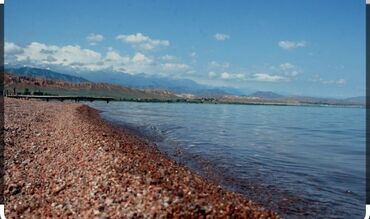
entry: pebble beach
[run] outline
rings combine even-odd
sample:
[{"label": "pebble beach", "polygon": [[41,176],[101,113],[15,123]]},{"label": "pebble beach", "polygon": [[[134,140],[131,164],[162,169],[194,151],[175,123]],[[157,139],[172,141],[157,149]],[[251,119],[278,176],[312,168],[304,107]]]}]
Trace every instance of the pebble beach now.
[{"label": "pebble beach", "polygon": [[10,99],[5,97],[5,215],[9,218],[280,218],[277,214],[239,194],[231,192],[193,173],[183,166],[170,159],[163,153],[140,137],[107,123],[99,116],[99,112],[83,104]]}]

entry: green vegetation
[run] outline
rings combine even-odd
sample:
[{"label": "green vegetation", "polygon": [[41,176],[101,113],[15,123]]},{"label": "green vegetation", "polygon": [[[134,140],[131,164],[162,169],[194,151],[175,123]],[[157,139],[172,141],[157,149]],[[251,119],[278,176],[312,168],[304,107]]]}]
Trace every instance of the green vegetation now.
[{"label": "green vegetation", "polygon": [[61,88],[56,88],[36,86],[29,86],[25,87],[20,84],[10,86],[5,84],[4,93],[8,95],[11,95],[15,93],[19,95],[35,95],[68,96],[82,96],[105,97],[111,97],[118,100],[135,100],[139,101],[143,100],[148,101],[148,100],[159,101],[176,100],[177,98],[172,95],[165,96],[158,94],[154,92],[129,89],[126,92],[124,91],[113,89],[97,89]]},{"label": "green vegetation", "polygon": [[25,88],[23,94],[24,95],[31,95],[31,93],[28,88]]}]

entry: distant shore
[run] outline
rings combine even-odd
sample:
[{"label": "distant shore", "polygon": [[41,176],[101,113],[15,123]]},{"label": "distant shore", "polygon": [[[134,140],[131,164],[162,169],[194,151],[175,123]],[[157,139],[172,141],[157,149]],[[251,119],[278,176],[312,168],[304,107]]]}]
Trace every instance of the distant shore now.
[{"label": "distant shore", "polygon": [[48,95],[9,95],[5,97],[19,99],[34,99],[47,101],[52,100],[57,100],[62,102],[66,100],[77,102],[90,101],[90,102],[98,100],[99,101],[105,101],[108,103],[112,101],[125,102],[155,103],[178,103],[201,104],[219,104],[242,105],[255,105],[278,106],[291,106],[314,107],[335,107],[358,108],[363,108],[366,106],[362,104],[341,104],[337,103],[333,104],[323,103],[315,103],[293,102],[265,101],[265,100],[257,102],[255,101],[240,102],[228,101],[220,101],[214,98],[183,99],[139,99],[129,98],[127,99],[123,98],[117,99],[110,97],[86,96],[66,95],[68,96]]},{"label": "distant shore", "polygon": [[81,104],[24,100],[5,98],[5,209],[7,218],[32,217],[67,217],[76,218],[109,217],[113,218],[128,217],[201,217],[205,216],[218,217],[257,218],[279,218],[279,216],[259,205],[255,204],[241,195],[227,191],[218,186],[211,183],[191,172],[186,168],[173,161],[140,138],[125,131],[117,129],[102,120],[96,110]]},{"label": "distant shore", "polygon": [[[108,101],[150,102],[167,103],[183,103],[206,104],[226,104],[249,105],[300,106],[316,106],[320,107],[324,106],[343,107],[365,107],[365,97],[356,97],[340,99],[333,98],[302,96],[286,96],[271,92],[265,92],[261,91],[248,95],[236,95],[225,93],[220,93],[196,94],[177,92],[175,93],[169,90],[155,89],[142,89],[106,83],[95,83],[86,81],[77,83],[65,80],[66,75],[54,73],[59,80],[27,75],[23,76],[5,73],[4,78],[5,83],[3,95],[15,98],[36,98],[47,100],[52,99],[65,100],[70,99],[91,101],[97,99],[104,99]],[[43,69],[33,69],[37,72]]]}]

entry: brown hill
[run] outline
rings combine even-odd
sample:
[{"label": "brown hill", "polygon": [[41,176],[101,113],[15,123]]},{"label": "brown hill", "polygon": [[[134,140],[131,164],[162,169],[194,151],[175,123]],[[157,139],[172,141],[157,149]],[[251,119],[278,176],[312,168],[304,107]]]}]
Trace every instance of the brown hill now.
[{"label": "brown hill", "polygon": [[169,100],[178,98],[175,95],[168,91],[162,90],[152,90],[136,89],[105,83],[95,83],[91,82],[75,83],[71,83],[64,81],[50,80],[39,78],[20,76],[12,75],[14,74],[4,73],[5,93],[14,94],[14,87],[16,93],[21,94],[28,93],[32,94],[37,93],[37,94],[60,95],[75,95],[86,96],[107,97],[111,97],[119,99],[155,99],[164,100],[169,99]]}]

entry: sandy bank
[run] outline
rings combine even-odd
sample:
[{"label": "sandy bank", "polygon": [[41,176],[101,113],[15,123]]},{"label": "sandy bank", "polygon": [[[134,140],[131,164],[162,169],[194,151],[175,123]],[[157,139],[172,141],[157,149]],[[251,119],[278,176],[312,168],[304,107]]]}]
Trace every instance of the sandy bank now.
[{"label": "sandy bank", "polygon": [[6,99],[5,104],[5,184],[6,214],[8,218],[18,218],[23,215],[27,218],[32,216],[37,217],[105,218],[148,217],[173,217],[177,216],[190,217],[208,216],[212,218],[217,217],[235,216],[241,218],[278,218],[275,214],[249,201],[240,195],[229,192],[204,180],[183,167],[177,164],[139,138],[114,128],[103,121],[95,110],[80,104],[74,104]]}]

